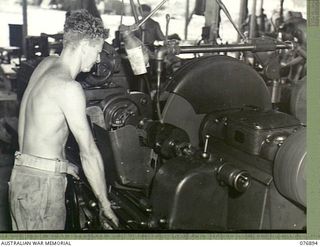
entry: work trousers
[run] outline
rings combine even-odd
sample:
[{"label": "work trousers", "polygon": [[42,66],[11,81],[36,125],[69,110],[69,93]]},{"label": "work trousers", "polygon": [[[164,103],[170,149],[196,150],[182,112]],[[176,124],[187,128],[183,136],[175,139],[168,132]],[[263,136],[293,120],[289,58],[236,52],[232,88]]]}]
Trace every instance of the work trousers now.
[{"label": "work trousers", "polygon": [[[65,193],[67,184],[66,173],[62,172],[55,168],[62,162],[55,160],[50,160],[24,154],[16,153],[15,164],[11,176],[9,184],[9,196],[12,224],[13,231],[56,230],[64,230],[66,218]],[[53,168],[57,170],[53,171],[47,171]]]}]

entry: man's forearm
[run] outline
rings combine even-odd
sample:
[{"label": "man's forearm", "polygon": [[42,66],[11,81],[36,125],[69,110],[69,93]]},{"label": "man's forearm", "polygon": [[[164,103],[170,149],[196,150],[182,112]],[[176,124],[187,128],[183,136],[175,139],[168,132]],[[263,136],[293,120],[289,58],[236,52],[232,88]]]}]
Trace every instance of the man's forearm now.
[{"label": "man's forearm", "polygon": [[100,154],[98,150],[94,151],[88,155],[80,154],[83,169],[86,177],[96,197],[100,203],[102,207],[109,207],[110,203],[108,199],[107,198],[107,190],[105,178],[105,173],[102,159]]}]

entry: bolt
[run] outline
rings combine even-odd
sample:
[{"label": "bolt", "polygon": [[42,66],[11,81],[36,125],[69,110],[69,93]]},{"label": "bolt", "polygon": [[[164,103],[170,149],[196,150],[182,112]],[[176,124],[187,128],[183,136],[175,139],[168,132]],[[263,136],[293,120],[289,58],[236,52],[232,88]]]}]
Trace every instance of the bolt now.
[{"label": "bolt", "polygon": [[140,100],[140,104],[143,105],[147,103],[147,99],[145,98],[141,98]]},{"label": "bolt", "polygon": [[172,140],[168,143],[170,147],[174,147],[175,146],[175,142]]}]

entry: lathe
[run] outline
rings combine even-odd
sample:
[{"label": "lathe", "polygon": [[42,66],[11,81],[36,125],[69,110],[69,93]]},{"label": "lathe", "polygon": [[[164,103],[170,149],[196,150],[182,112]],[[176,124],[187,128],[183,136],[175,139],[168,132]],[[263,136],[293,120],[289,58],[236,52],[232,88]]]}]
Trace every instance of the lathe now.
[{"label": "lathe", "polygon": [[[120,229],[131,230],[196,230],[220,232],[256,230],[273,230],[306,231],[306,181],[305,177],[306,157],[306,128],[296,117],[273,109],[266,84],[255,70],[246,64],[234,58],[220,55],[214,55],[191,60],[172,75],[163,93],[161,104],[163,109],[161,121],[154,119],[152,102],[150,96],[141,92],[132,92],[116,86],[106,86],[86,89],[88,104],[87,112],[97,144],[104,160],[110,198],[113,203],[113,208],[120,221]],[[97,216],[97,204],[89,188],[84,181],[73,181],[70,178],[68,203],[70,216],[69,229],[96,230],[102,229]],[[68,146],[69,159],[77,164],[77,149],[71,139]]]}]

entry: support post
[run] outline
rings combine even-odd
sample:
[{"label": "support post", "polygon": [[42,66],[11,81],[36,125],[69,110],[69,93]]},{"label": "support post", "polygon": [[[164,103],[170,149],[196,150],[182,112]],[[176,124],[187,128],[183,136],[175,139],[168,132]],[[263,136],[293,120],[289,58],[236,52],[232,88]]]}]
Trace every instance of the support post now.
[{"label": "support post", "polygon": [[251,39],[256,37],[256,10],[257,0],[253,0],[252,3],[252,7],[250,23],[250,31],[249,38]]},{"label": "support post", "polygon": [[185,21],[185,26],[184,35],[184,39],[187,40],[188,38],[188,32],[189,18],[190,12],[189,14],[190,10],[189,12],[190,6],[190,0],[187,0],[186,2],[186,6]]},{"label": "support post", "polygon": [[217,38],[218,38],[219,22],[220,7],[219,6],[215,0],[210,0],[212,1],[206,1],[205,20],[205,25],[206,27],[210,27],[209,38],[205,43],[207,43],[211,44],[215,43]]},{"label": "support post", "polygon": [[[248,12],[247,14],[248,0],[241,0],[240,3],[240,9],[239,13],[238,26],[242,34],[244,29],[243,26],[243,25],[246,19]],[[241,40],[241,36],[238,34],[237,42],[239,43]]]},{"label": "support post", "polygon": [[27,10],[27,0],[23,0],[22,2],[22,6],[23,22],[23,38],[22,42],[23,46],[23,53],[26,57],[27,50],[26,52],[26,38],[28,35],[28,27]]}]

